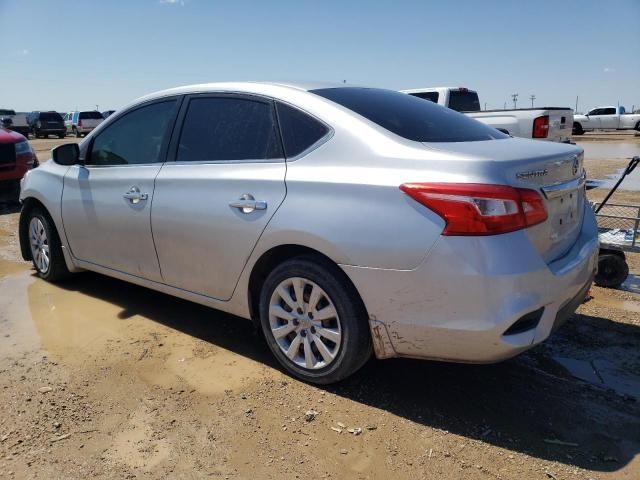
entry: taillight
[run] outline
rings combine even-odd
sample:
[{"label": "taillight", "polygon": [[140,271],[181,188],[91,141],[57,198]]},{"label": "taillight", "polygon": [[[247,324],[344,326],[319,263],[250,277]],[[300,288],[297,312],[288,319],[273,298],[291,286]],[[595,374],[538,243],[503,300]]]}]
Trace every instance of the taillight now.
[{"label": "taillight", "polygon": [[80,118],[77,123],[77,125],[78,127],[82,127],[82,121]]},{"label": "taillight", "polygon": [[545,115],[546,116],[541,116],[534,119],[533,123],[533,127],[532,138],[547,138],[549,129],[549,116]]},{"label": "taillight", "polygon": [[516,231],[543,222],[548,218],[542,197],[537,191],[500,185],[471,184],[423,183],[408,183],[400,186],[401,190],[415,200],[438,214],[445,220],[446,224],[442,234],[451,236],[460,235],[492,235]]}]

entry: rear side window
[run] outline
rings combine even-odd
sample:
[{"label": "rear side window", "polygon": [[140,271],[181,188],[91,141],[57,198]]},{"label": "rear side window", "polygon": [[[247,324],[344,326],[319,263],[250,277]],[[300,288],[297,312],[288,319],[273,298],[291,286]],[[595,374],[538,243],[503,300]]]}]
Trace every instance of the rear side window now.
[{"label": "rear side window", "polygon": [[616,113],[616,109],[612,107],[613,108],[604,108],[601,114],[604,115],[615,115]]},{"label": "rear side window", "polygon": [[310,91],[347,108],[390,131],[409,140],[424,142],[459,142],[476,141],[511,138],[509,136],[455,111],[410,95],[390,90],[355,87],[332,88],[312,90]]},{"label": "rear side window", "polygon": [[480,105],[479,98],[476,92],[467,90],[451,90],[449,93],[449,103],[448,107],[459,112],[471,112],[480,111]]},{"label": "rear side window", "polygon": [[435,103],[438,103],[439,97],[439,93],[437,92],[417,92],[415,93],[410,93],[410,95],[420,98],[424,99],[429,100]]},{"label": "rear side window", "polygon": [[157,163],[163,160],[160,155],[167,130],[175,114],[176,100],[171,100],[140,107],[130,112],[121,117],[111,124],[96,137],[93,144],[89,162],[90,165],[120,165]]},{"label": "rear side window", "polygon": [[176,161],[216,161],[265,160],[283,158],[281,143],[277,133],[273,103],[235,97],[197,97],[190,100],[182,128]]},{"label": "rear side window", "polygon": [[329,131],[325,125],[311,116],[301,111],[286,104],[277,102],[277,111],[283,139],[285,153],[287,158],[295,157],[312,146],[326,135]]},{"label": "rear side window", "polygon": [[94,111],[88,111],[86,112],[80,112],[79,117],[81,119],[98,119],[102,120],[103,118],[100,112]]},{"label": "rear side window", "polygon": [[40,113],[40,120],[45,121],[62,121],[62,118],[60,114],[56,112],[42,112],[44,113]]}]

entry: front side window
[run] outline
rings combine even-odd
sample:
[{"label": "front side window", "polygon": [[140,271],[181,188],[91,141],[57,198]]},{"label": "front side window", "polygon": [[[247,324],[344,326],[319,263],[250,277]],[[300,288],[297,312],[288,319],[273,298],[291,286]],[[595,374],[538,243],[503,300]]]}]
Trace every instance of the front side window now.
[{"label": "front side window", "polygon": [[598,108],[590,111],[588,115],[593,116],[601,115],[602,113],[602,109]]},{"label": "front side window", "polygon": [[278,102],[277,107],[278,117],[281,129],[285,152],[287,158],[291,158],[296,156],[308,149],[325,136],[330,131],[325,125],[311,116],[301,111],[286,104]]},{"label": "front side window", "polygon": [[282,150],[273,108],[273,103],[237,97],[215,96],[217,97],[195,97],[190,100],[183,124],[176,159],[178,161],[256,161],[283,158]]},{"label": "front side window", "polygon": [[328,99],[360,115],[397,135],[409,140],[424,142],[463,142],[502,139],[510,138],[509,136],[455,111],[410,95],[390,90],[358,87],[339,87],[313,90],[309,91]]},{"label": "front side window", "polygon": [[175,114],[176,100],[169,100],[141,107],[126,114],[111,124],[95,138],[88,163],[92,165],[120,165],[157,163],[163,160],[160,156],[167,130]]}]

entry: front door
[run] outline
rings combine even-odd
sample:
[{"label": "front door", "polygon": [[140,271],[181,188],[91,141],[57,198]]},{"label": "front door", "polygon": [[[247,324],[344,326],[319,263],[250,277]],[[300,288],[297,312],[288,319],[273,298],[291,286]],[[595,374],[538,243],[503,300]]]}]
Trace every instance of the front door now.
[{"label": "front door", "polygon": [[285,197],[285,174],[286,168],[272,100],[251,96],[218,94],[191,96],[183,107],[177,123],[182,126],[179,138],[172,146],[169,158],[157,176],[152,217],[152,225],[156,247],[165,283],[182,289],[223,300],[230,299],[240,275],[255,245],[268,222]]},{"label": "front door", "polygon": [[600,116],[600,128],[605,129],[618,129],[618,121],[619,117],[616,113],[616,107],[609,107],[602,109],[602,113]]},{"label": "front door", "polygon": [[125,273],[161,282],[160,271],[151,233],[150,215],[154,192],[154,181],[159,172],[166,154],[168,139],[177,111],[178,100],[174,98],[137,107],[125,114],[96,135],[85,156],[86,166],[72,166],[65,176],[62,203],[62,213],[65,230],[72,254],[78,259]]}]

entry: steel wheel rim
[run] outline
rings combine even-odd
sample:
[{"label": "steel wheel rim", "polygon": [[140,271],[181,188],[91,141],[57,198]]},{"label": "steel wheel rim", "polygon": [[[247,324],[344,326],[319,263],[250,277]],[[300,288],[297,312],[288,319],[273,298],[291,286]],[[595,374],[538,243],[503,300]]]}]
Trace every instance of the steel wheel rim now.
[{"label": "steel wheel rim", "polygon": [[44,273],[48,271],[50,263],[49,245],[45,227],[41,220],[37,217],[33,217],[30,221],[29,226],[29,237],[32,256],[35,265],[39,272]]},{"label": "steel wheel rim", "polygon": [[311,370],[321,369],[331,364],[337,357],[341,347],[342,333],[340,320],[334,304],[328,295],[321,287],[311,280],[299,277],[291,277],[281,282],[273,291],[269,306],[269,322],[272,335],[280,349],[289,360],[300,367]]}]

